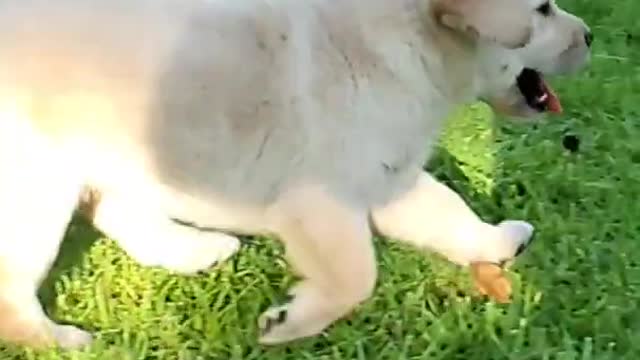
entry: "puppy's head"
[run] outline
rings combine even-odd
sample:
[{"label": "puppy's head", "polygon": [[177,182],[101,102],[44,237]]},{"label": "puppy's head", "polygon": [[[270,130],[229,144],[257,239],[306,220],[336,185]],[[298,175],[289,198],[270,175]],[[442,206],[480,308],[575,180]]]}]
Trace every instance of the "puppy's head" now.
[{"label": "puppy's head", "polygon": [[569,74],[577,71],[588,63],[590,56],[590,48],[593,37],[589,29],[582,20],[558,7],[554,0],[435,0],[433,4],[434,14],[440,25],[473,43],[474,90],[478,97],[488,103],[497,111],[504,114],[521,117],[534,116],[543,112],[561,112],[561,105],[558,97],[544,79],[545,75]]}]

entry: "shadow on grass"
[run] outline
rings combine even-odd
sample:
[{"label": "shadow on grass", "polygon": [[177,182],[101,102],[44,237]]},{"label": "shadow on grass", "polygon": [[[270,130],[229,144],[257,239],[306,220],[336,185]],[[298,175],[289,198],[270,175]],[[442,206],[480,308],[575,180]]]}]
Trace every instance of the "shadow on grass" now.
[{"label": "shadow on grass", "polygon": [[58,255],[52,267],[43,282],[39,290],[38,295],[43,306],[49,314],[54,307],[57,294],[55,286],[62,276],[69,272],[74,268],[81,266],[85,257],[95,242],[104,236],[94,226],[81,215],[75,215],[67,229],[64,240],[61,245]]}]

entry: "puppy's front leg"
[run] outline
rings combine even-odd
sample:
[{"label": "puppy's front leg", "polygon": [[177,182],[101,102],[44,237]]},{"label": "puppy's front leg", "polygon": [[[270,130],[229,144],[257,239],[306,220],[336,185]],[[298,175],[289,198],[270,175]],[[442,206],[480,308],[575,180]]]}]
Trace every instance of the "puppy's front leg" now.
[{"label": "puppy's front leg", "polygon": [[451,261],[463,265],[478,261],[499,263],[514,257],[522,251],[528,244],[533,232],[533,226],[523,221],[507,220],[495,226],[482,221],[468,206],[459,195],[424,171],[417,180],[413,188],[384,207],[373,209],[372,216],[376,228],[382,235],[440,253]]},{"label": "puppy's front leg", "polygon": [[277,229],[286,247],[287,257],[294,268],[304,279],[290,291],[291,301],[283,306],[273,306],[262,315],[259,322],[262,332],[260,342],[264,344],[273,344],[318,334],[336,320],[345,315],[372,294],[376,281],[377,269],[366,210],[349,207],[322,190],[306,189],[292,194],[275,206],[272,213],[276,217]]}]

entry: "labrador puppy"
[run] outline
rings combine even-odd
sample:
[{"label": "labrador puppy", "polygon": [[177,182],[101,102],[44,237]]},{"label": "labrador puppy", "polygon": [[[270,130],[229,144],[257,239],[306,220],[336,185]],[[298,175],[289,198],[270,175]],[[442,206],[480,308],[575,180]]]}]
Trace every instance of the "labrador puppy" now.
[{"label": "labrador puppy", "polygon": [[[371,238],[373,232],[435,252],[462,266],[477,261],[499,263],[513,258],[528,242],[534,228],[524,221],[508,220],[496,225],[483,222],[454,192],[421,170],[450,110],[476,100],[486,101],[498,112],[524,118],[561,110],[558,98],[544,80],[545,75],[574,73],[588,62],[592,35],[583,21],[559,8],[552,0],[7,0],[0,2],[0,318],[0,338],[29,346],[74,348],[90,343],[91,336],[79,328],[55,323],[45,315],[35,295],[58,250],[63,234],[77,203],[88,187],[101,195],[93,210],[94,223],[143,265],[160,266],[181,273],[195,273],[232,256],[239,248],[238,234],[276,235],[283,241],[291,267],[304,279],[291,289],[291,302],[268,309],[259,319],[262,344],[274,344],[315,335],[372,295],[376,282],[376,261]],[[208,233],[178,224],[175,218],[217,230]]]}]

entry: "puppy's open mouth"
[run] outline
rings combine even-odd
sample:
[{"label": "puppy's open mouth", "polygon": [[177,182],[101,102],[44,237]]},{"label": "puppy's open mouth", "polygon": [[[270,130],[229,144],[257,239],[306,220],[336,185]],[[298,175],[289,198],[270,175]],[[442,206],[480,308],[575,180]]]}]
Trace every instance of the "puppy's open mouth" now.
[{"label": "puppy's open mouth", "polygon": [[540,112],[562,113],[562,108],[561,103],[551,87],[545,82],[542,74],[535,70],[526,68],[517,76],[517,86],[525,99],[529,107]]}]

